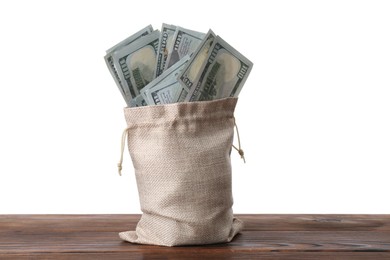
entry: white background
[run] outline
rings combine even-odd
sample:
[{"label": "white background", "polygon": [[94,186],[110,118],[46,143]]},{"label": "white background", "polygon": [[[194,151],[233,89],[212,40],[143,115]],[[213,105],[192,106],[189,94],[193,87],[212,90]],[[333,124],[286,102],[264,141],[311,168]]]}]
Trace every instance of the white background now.
[{"label": "white background", "polygon": [[126,151],[122,178],[117,175],[121,132],[125,126],[123,112],[124,102],[107,68],[103,58],[106,49],[149,24],[158,29],[165,22],[204,32],[210,28],[251,60],[255,65],[241,93],[236,115],[247,163],[243,164],[236,153],[232,154],[235,213],[390,213],[390,5],[388,1],[180,1],[0,1],[0,213],[140,213],[134,174],[130,158]]}]

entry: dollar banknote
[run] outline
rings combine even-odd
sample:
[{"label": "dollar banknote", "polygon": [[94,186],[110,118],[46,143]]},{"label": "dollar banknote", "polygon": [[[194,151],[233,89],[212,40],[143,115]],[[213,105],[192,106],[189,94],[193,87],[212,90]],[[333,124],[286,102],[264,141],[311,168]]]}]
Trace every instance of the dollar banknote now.
[{"label": "dollar banknote", "polygon": [[123,88],[128,90],[130,94],[129,100],[131,100],[140,94],[141,89],[154,79],[155,71],[155,65],[157,57],[157,51],[160,32],[157,29],[150,34],[141,38],[135,42],[121,48],[113,53],[114,66],[122,83]]},{"label": "dollar banknote", "polygon": [[187,101],[198,101],[211,100],[228,97],[237,97],[249,74],[254,64],[223,40],[221,37],[217,36],[209,50],[208,55],[201,68],[198,76],[193,83],[191,91],[184,100]]},{"label": "dollar banknote", "polygon": [[166,62],[169,52],[169,48],[172,44],[174,34],[176,30],[176,26],[167,24],[163,24],[161,29],[161,33],[159,41],[157,59],[155,73],[155,78],[162,74],[163,73]]},{"label": "dollar banknote", "polygon": [[211,100],[229,97],[237,97],[253,67],[253,63],[218,36],[210,29],[207,34],[168,24],[162,24],[161,32],[153,29],[151,24],[107,50],[105,57],[106,64],[120,91],[129,107],[135,107],[183,102]]},{"label": "dollar banknote", "polygon": [[153,33],[153,29],[152,25],[149,25],[123,40],[107,50],[106,49],[106,54],[112,53],[117,50],[127,45],[128,45],[141,37],[151,33],[152,31]]},{"label": "dollar banknote", "polygon": [[146,92],[149,101],[148,105],[157,105],[175,103],[179,102],[181,92],[183,91],[183,87],[181,85],[177,80],[172,78],[168,80],[161,83],[154,88]]},{"label": "dollar banknote", "polygon": [[191,55],[197,48],[202,41],[205,35],[206,34],[186,29],[181,27],[177,27],[175,32],[171,46],[169,48],[169,52],[165,66],[165,70],[169,68],[178,61],[186,55]]},{"label": "dollar banknote", "polygon": [[196,51],[192,54],[191,58],[183,69],[178,77],[178,81],[184,86],[183,91],[186,90],[181,95],[180,101],[184,101],[185,97],[184,94],[190,92],[194,82],[198,77],[200,70],[205,62],[208,56],[210,48],[212,45],[216,36],[212,30],[209,30],[201,43],[198,47]]},{"label": "dollar banknote", "polygon": [[139,95],[132,99],[130,105],[130,107],[137,107],[146,106],[147,104],[144,98],[140,93]]},{"label": "dollar banknote", "polygon": [[[177,80],[178,76],[188,60],[190,59],[190,55],[186,55],[169,69],[165,71],[141,90],[141,94],[148,105],[154,105],[157,103],[153,99],[152,93],[155,92],[154,95],[158,92],[162,95],[162,91],[169,92],[172,97],[173,97],[172,93],[176,93],[177,89],[181,87],[180,83]],[[163,83],[169,81],[178,83],[177,85],[170,84],[171,88],[170,90],[168,87],[160,88],[163,84]]]},{"label": "dollar banknote", "polygon": [[123,85],[116,70],[114,65],[114,61],[112,56],[114,52],[125,46],[130,44],[141,38],[143,36],[145,36],[149,34],[153,31],[153,29],[151,25],[149,25],[117,44],[106,51],[106,54],[104,58],[107,66],[112,76],[120,91],[128,106],[130,105],[130,93],[128,89],[123,87]]}]

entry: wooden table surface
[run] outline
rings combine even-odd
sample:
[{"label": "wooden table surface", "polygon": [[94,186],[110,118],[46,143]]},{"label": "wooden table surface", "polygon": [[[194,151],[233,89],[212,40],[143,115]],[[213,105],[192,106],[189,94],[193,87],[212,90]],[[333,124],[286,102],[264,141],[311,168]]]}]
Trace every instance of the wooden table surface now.
[{"label": "wooden table surface", "polygon": [[267,215],[236,215],[245,222],[245,229],[231,243],[201,246],[165,247],[133,244],[120,240],[118,232],[128,230],[134,230],[140,215],[0,215],[0,259],[175,259],[301,259],[385,259],[390,260],[390,215]]}]

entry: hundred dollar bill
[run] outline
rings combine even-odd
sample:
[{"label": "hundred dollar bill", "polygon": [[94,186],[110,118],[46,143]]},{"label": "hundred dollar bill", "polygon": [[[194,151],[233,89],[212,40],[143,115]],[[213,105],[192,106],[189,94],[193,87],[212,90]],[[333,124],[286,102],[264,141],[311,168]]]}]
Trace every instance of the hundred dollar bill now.
[{"label": "hundred dollar bill", "polygon": [[[216,36],[212,30],[210,29],[197,49],[192,55],[191,58],[183,69],[181,73],[178,77],[178,81],[185,87],[186,92],[189,92],[195,80],[198,76],[203,65],[205,61],[208,56],[209,50],[213,43]],[[183,102],[185,97],[181,96],[180,100]],[[181,94],[184,95],[184,93]]]},{"label": "hundred dollar bill", "polygon": [[177,102],[174,97],[177,97],[178,88],[181,87],[180,83],[175,78],[171,78],[168,80],[164,81],[160,83],[154,88],[153,88],[146,92],[146,94],[148,98],[149,105],[156,105],[173,103]]},{"label": "hundred dollar bill", "polygon": [[122,95],[128,105],[130,105],[130,100],[129,98],[130,94],[128,90],[123,88],[122,83],[115,68],[114,63],[112,56],[113,52],[123,47],[132,43],[140,38],[149,34],[153,31],[153,29],[151,25],[149,25],[117,44],[106,51],[106,54],[104,58],[107,66]]},{"label": "hundred dollar bill", "polygon": [[136,107],[147,106],[147,104],[143,96],[141,94],[139,95],[133,99],[131,100],[130,107]]},{"label": "hundred dollar bill", "polygon": [[186,63],[190,58],[190,56],[186,54],[180,61],[175,64],[170,68],[162,73],[161,75],[156,78],[141,90],[141,94],[144,98],[147,104],[151,105],[156,103],[152,100],[150,93],[152,91],[162,83],[166,81],[170,81],[172,80],[177,82],[177,78],[181,71],[184,67]]},{"label": "hundred dollar bill", "polygon": [[185,101],[196,101],[211,100],[228,97],[237,97],[251,70],[254,64],[218,36],[214,39],[214,42],[209,51],[208,57],[202,67],[201,72],[198,77],[194,82],[194,87],[192,87],[191,91],[186,98]]},{"label": "hundred dollar bill", "polygon": [[161,33],[159,41],[158,49],[158,53],[156,66],[155,73],[155,78],[162,74],[163,73],[166,62],[168,55],[168,47],[172,45],[173,37],[176,30],[176,26],[172,25],[164,24],[162,26]]},{"label": "hundred dollar bill", "polygon": [[202,41],[205,35],[206,34],[186,29],[181,27],[177,27],[173,39],[169,52],[165,66],[165,70],[169,68],[187,54],[191,55],[197,48]]},{"label": "hundred dollar bill", "polygon": [[151,33],[153,30],[153,29],[152,25],[149,25],[135,33],[127,38],[123,40],[107,50],[106,51],[107,54],[112,53],[117,50],[124,46],[128,45],[141,37]]},{"label": "hundred dollar bill", "polygon": [[127,88],[130,93],[130,100],[139,95],[141,89],[154,79],[155,66],[157,55],[158,40],[161,33],[157,30],[150,34],[141,38],[135,42],[118,50],[113,53],[114,66],[118,73],[124,89]]},{"label": "hundred dollar bill", "polygon": [[189,92],[188,88],[182,84],[182,83],[178,81],[178,85],[176,86],[177,92],[176,90],[176,94],[174,98],[175,102],[184,102]]}]

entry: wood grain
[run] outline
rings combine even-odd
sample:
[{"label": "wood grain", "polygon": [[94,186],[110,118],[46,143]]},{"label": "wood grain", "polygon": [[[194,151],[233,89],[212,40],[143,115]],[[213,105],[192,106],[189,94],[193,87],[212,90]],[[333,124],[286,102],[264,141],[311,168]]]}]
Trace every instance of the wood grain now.
[{"label": "wood grain", "polygon": [[121,241],[118,236],[118,232],[128,230],[134,230],[140,215],[0,215],[0,259],[141,259],[288,259],[390,259],[390,215],[266,215],[238,215],[246,224],[244,231],[235,238],[231,243],[201,246],[165,247],[133,244]]}]

